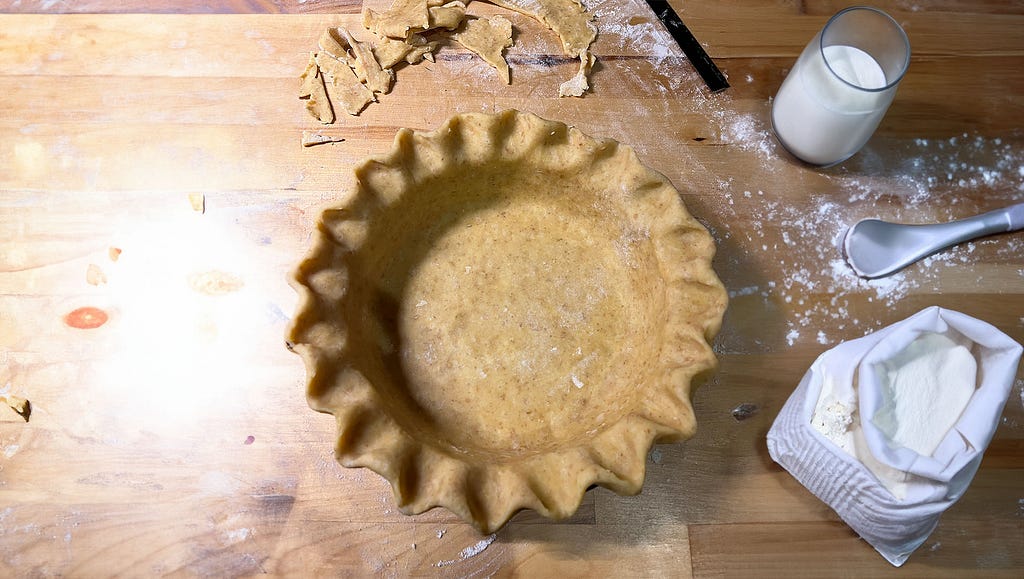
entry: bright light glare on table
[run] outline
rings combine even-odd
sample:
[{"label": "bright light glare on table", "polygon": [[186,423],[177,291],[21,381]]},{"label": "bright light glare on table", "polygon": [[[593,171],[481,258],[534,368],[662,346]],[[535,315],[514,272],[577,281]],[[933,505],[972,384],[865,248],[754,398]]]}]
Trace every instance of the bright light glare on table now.
[{"label": "bright light glare on table", "polygon": [[161,222],[144,224],[117,241],[122,252],[108,281],[110,321],[104,329],[109,332],[109,353],[97,365],[96,387],[104,400],[116,400],[124,420],[145,425],[145,430],[178,432],[213,414],[217,407],[244,402],[244,385],[251,382],[254,369],[246,364],[260,347],[261,337],[274,329],[267,324],[267,306],[273,302],[252,261],[251,245],[231,233],[229,223],[193,212],[181,212]]}]

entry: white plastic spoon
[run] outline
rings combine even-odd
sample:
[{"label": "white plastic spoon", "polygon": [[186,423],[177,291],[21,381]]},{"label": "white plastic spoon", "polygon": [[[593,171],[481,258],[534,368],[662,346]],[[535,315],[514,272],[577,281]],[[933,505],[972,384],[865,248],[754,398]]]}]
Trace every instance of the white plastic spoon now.
[{"label": "white plastic spoon", "polygon": [[938,224],[915,225],[890,223],[876,219],[867,219],[858,222],[847,231],[844,241],[845,256],[848,263],[859,276],[866,278],[884,277],[942,249],[976,238],[993,234],[1024,229],[1024,203],[956,221]]}]

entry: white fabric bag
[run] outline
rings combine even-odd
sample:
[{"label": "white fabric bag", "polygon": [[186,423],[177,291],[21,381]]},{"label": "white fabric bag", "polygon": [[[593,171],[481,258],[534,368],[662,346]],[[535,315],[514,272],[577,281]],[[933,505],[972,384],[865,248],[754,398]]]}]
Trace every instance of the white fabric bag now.
[{"label": "white fabric bag", "polygon": [[[766,437],[770,456],[834,511],[893,565],[901,566],[935,529],[942,513],[962,496],[976,473],[983,454],[993,436],[1015,378],[1022,347],[992,325],[951,310],[932,306],[905,320],[861,338],[845,342],[822,354],[812,365],[778,415]],[[965,409],[930,457],[906,448],[895,446],[872,421],[883,396],[875,365],[896,356],[925,331],[949,335],[968,346],[977,363],[977,385]],[[830,392],[848,392],[857,411],[847,423],[857,450],[854,457],[812,426],[812,420],[825,382]]]}]

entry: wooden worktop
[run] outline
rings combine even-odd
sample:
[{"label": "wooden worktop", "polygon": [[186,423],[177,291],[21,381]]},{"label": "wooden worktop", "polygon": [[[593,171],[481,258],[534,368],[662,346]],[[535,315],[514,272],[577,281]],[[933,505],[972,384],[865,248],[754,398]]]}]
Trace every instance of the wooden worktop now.
[{"label": "wooden worktop", "polygon": [[[680,15],[731,79],[732,88],[712,96],[641,0],[588,0],[600,28],[592,92],[581,99],[557,99],[557,86],[575,72],[551,33],[526,17],[505,12],[517,28],[516,46],[507,51],[514,82],[502,85],[483,62],[460,50],[445,49],[435,62],[399,70],[394,91],[359,115],[321,129],[297,98],[297,79],[322,29],[339,24],[359,30],[360,1],[209,2],[22,1],[0,4],[0,311],[0,389],[31,401],[30,421],[0,405],[0,576],[210,575],[673,576],[1012,576],[1024,574],[1024,404],[1019,373],[992,444],[970,489],[902,569],[894,569],[768,456],[764,434],[809,365],[824,350],[937,304],[987,320],[1017,340],[1024,339],[1024,235],[1010,234],[955,248],[884,281],[859,281],[843,264],[834,242],[858,218],[879,216],[915,222],[955,219],[1022,200],[1024,189],[1024,5],[1004,1],[877,1],[905,27],[914,50],[910,70],[876,137],[852,160],[828,170],[811,169],[789,158],[769,134],[769,102],[803,46],[843,2],[676,0]],[[296,300],[285,279],[306,249],[318,211],[344,197],[355,161],[387,149],[398,127],[430,129],[453,113],[518,108],[632,145],[645,163],[668,176],[719,243],[716,267],[732,298],[717,345],[721,371],[694,395],[700,433],[687,443],[657,446],[648,458],[645,491],[633,498],[592,490],[575,517],[557,524],[523,512],[494,536],[483,536],[442,509],[409,518],[398,513],[386,483],[370,471],[342,469],[333,459],[334,421],[306,407],[302,361],[283,347],[283,334]],[[344,142],[305,148],[299,145],[303,130],[319,130]],[[738,421],[731,413],[741,403],[757,407],[752,417]]]}]

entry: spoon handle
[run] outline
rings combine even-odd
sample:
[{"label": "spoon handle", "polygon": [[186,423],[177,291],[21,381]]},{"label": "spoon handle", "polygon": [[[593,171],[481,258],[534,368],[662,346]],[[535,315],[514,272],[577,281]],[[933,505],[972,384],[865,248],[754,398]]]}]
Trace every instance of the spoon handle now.
[{"label": "spoon handle", "polygon": [[951,222],[920,226],[922,231],[930,230],[937,234],[943,233],[930,242],[936,249],[957,244],[988,235],[1024,229],[1024,202]]},{"label": "spoon handle", "polygon": [[[1024,229],[1024,203],[1020,203],[1006,208],[1001,211],[1005,212],[1008,223],[1008,228],[1004,231],[1015,231]],[[992,213],[999,213],[1000,211],[998,210]]]}]

